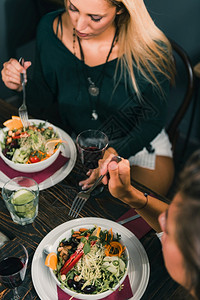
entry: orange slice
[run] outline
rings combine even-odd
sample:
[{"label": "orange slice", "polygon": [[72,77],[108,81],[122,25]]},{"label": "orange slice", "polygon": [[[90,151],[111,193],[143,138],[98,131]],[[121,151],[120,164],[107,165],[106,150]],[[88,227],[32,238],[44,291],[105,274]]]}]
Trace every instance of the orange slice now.
[{"label": "orange slice", "polygon": [[21,120],[19,116],[12,116],[13,121],[14,120],[16,120],[20,121]]},{"label": "orange slice", "polygon": [[23,127],[20,117],[16,116],[12,116],[12,119],[10,119],[4,122],[3,125],[5,126],[10,130],[18,129]]},{"label": "orange slice", "polygon": [[53,252],[52,252],[48,254],[45,261],[45,265],[54,270],[58,269],[57,268],[57,263],[58,259],[57,258],[57,254]]},{"label": "orange slice", "polygon": [[45,144],[45,148],[48,154],[51,155],[54,153],[54,148],[55,150],[56,145],[58,145],[58,143],[62,143],[63,141],[61,139],[57,138],[58,139],[51,139],[47,140],[47,142]]}]

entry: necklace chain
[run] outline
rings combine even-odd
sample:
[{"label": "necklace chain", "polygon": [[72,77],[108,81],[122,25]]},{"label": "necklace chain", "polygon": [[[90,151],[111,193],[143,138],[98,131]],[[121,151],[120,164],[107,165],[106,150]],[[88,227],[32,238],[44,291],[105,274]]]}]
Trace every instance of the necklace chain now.
[{"label": "necklace chain", "polygon": [[[76,36],[77,38],[81,56],[81,60],[83,61],[83,73],[86,74],[87,81],[89,85],[88,90],[90,96],[95,97],[99,96],[98,97],[97,101],[99,100],[100,88],[102,85],[102,83],[105,71],[105,68],[113,49],[117,40],[117,33],[118,35],[117,29],[113,38],[110,49],[106,58],[106,59],[105,63],[104,63],[99,77],[96,82],[96,85],[95,83],[87,73],[87,68],[85,65],[85,59],[84,54],[79,37],[77,36],[75,32],[75,28],[73,28],[73,48],[74,54],[76,57],[76,49],[75,45],[76,41]],[[98,119],[98,115],[96,111],[96,109],[92,109],[91,119],[93,120],[97,120]],[[97,85],[99,81],[99,88]]]}]

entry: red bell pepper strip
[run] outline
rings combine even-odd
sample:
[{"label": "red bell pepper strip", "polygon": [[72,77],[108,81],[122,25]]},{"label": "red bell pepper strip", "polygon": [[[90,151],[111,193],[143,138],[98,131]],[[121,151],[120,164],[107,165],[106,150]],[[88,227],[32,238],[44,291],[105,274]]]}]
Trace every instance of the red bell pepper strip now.
[{"label": "red bell pepper strip", "polygon": [[83,255],[84,253],[83,249],[74,259],[72,262],[67,265],[66,266],[65,264],[61,270],[61,275],[64,275],[62,274],[66,275],[74,266],[79,260]]},{"label": "red bell pepper strip", "polygon": [[26,132],[23,132],[19,135],[17,135],[11,138],[15,139],[24,138],[29,136],[31,135]]},{"label": "red bell pepper strip", "polygon": [[85,244],[81,242],[78,246],[77,250],[73,253],[61,269],[61,275],[65,275],[69,272],[82,256],[84,253],[83,249],[84,245]]},{"label": "red bell pepper strip", "polygon": [[[80,259],[83,255],[84,253],[83,249],[84,245],[85,244],[81,242],[78,246],[77,250],[73,253],[61,269],[60,273],[62,274],[60,275],[66,275],[74,266]],[[92,246],[96,243],[95,239],[94,241],[91,241],[91,246]]]}]

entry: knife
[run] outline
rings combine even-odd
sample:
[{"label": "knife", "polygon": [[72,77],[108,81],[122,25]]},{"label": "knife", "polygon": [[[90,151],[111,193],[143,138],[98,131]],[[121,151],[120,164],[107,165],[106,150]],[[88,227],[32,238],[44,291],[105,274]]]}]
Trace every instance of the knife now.
[{"label": "knife", "polygon": [[120,225],[127,223],[140,217],[142,217],[138,214],[137,214],[133,216],[132,216],[120,221],[117,221],[117,223],[122,224]]}]

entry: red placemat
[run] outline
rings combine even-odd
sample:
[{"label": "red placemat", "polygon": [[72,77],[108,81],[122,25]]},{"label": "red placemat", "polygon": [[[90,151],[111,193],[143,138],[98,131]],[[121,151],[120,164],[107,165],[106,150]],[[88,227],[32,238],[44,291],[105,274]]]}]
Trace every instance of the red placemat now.
[{"label": "red placemat", "polygon": [[59,155],[52,165],[51,165],[45,169],[39,172],[30,173],[20,172],[15,170],[11,168],[0,158],[0,171],[2,172],[11,179],[18,176],[24,176],[29,177],[35,180],[38,184],[42,182],[51,176],[63,166],[69,159],[68,157],[64,157],[61,153]]},{"label": "red placemat", "polygon": [[[125,223],[123,226],[130,230],[133,234],[134,233],[137,238],[140,239],[145,235],[152,229],[145,220],[141,217],[139,218],[138,218],[129,222]],[[135,210],[133,208],[128,211],[122,216],[116,221],[118,221],[123,220],[132,216],[136,214]]]},{"label": "red placemat", "polygon": [[[131,221],[123,225],[133,233],[135,234],[138,239],[140,239],[152,229],[142,218],[138,218],[136,219]],[[129,277],[127,276],[123,284],[124,285],[122,290],[121,291],[117,290],[109,296],[108,296],[102,299],[106,300],[124,300],[129,299],[134,296],[129,281]],[[61,289],[57,286],[58,300],[68,300],[72,297],[67,294]],[[130,209],[130,210],[120,217],[117,221],[122,220],[136,214],[135,210],[134,209]],[[78,300],[77,298],[73,298],[73,300]]]}]

